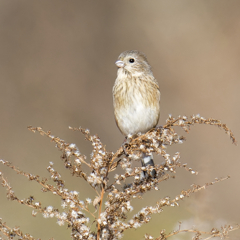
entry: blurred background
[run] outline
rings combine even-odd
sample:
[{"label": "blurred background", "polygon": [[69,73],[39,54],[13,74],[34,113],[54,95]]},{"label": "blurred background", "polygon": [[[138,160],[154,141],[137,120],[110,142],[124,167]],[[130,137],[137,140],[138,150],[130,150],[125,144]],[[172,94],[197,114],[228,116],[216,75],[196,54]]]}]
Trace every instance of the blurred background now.
[{"label": "blurred background", "polygon": [[[240,0],[206,0],[196,1],[188,0],[116,1],[108,0],[94,1],[72,0],[68,1],[56,0],[49,1],[13,0],[0,0],[0,158],[7,160],[27,172],[49,177],[46,168],[51,160],[66,181],[67,188],[79,191],[83,200],[87,197],[94,198],[94,194],[81,179],[73,178],[63,166],[60,158],[61,154],[48,139],[27,130],[29,125],[42,127],[70,143],[76,143],[82,153],[89,157],[91,146],[80,133],[70,131],[67,126],[88,128],[92,134],[98,134],[108,150],[115,152],[123,142],[123,137],[115,125],[112,102],[112,88],[116,77],[117,69],[114,63],[122,51],[136,49],[146,54],[160,86],[161,94],[161,115],[159,124],[163,125],[169,113],[175,116],[197,114],[207,118],[211,117],[219,119],[230,127],[239,141],[240,137],[239,119],[240,87]],[[193,183],[200,184],[213,181],[215,177],[232,176],[229,180],[219,183],[193,195],[181,203],[179,208],[165,208],[163,213],[154,216],[151,222],[139,229],[126,232],[123,239],[143,239],[146,232],[157,238],[161,229],[176,230],[180,221],[183,227],[209,231],[213,227],[218,227],[222,225],[240,223],[239,205],[240,199],[240,175],[239,146],[233,145],[224,131],[212,126],[197,125],[192,128],[185,143],[168,148],[170,153],[181,152],[181,161],[200,173],[195,177],[181,168],[174,178],[160,185],[159,190],[143,196],[143,199],[134,201],[134,214],[144,206],[156,203],[158,199],[167,196],[174,197],[183,189],[188,189]],[[56,223],[56,219],[44,219],[40,213],[35,219],[31,215],[31,208],[6,200],[6,190],[0,187],[0,216],[10,227],[19,226],[23,231],[31,234],[36,238],[47,239],[51,237],[58,239],[70,239],[70,232],[67,226],[59,227]],[[60,207],[59,199],[49,193],[41,193],[41,187],[1,165],[0,169],[21,200],[32,195],[45,206]],[[231,239],[239,239],[240,230],[231,234]],[[191,235],[179,235],[176,239],[191,239]],[[160,163],[164,160],[157,155],[154,162]]]}]

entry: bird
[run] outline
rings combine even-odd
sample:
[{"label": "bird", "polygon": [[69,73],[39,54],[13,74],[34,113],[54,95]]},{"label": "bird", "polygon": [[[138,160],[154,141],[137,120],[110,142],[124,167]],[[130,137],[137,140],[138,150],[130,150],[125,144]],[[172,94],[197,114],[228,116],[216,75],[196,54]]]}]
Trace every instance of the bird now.
[{"label": "bird", "polygon": [[[149,63],[145,54],[136,50],[128,50],[130,51],[125,51],[119,55],[118,59],[115,63],[118,68],[117,73],[117,77],[114,84],[112,92],[113,94],[113,103],[115,120],[118,127],[122,134],[127,138],[130,136],[136,136],[139,134],[143,134],[156,126],[159,120],[160,114],[160,91],[158,83],[153,74]],[[147,165],[154,166],[153,157],[152,153],[142,153],[141,160],[142,164],[145,168]],[[156,177],[156,172],[153,168],[150,173],[151,177]],[[150,176],[145,171],[144,173],[145,179]]]}]

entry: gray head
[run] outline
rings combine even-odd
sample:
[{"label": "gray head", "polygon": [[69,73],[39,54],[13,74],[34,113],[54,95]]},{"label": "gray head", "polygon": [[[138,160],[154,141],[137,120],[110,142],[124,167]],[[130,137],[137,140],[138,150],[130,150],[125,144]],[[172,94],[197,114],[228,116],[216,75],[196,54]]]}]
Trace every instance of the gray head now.
[{"label": "gray head", "polygon": [[148,62],[145,54],[136,50],[129,50],[131,51],[126,51],[120,54],[117,61],[116,62],[117,67],[129,73],[133,76],[138,76],[144,74],[150,74],[152,75],[151,67]]}]

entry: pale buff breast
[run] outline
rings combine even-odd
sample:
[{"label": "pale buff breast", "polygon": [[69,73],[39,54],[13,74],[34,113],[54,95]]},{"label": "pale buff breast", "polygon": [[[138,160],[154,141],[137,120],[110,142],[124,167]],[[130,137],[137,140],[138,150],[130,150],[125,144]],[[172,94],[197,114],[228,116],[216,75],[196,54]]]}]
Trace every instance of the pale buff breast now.
[{"label": "pale buff breast", "polygon": [[113,92],[115,92],[113,102],[114,100],[114,108],[115,118],[118,126],[121,132],[126,136],[129,134],[133,135],[139,133],[144,133],[157,125],[159,119],[160,107],[160,92],[156,83],[154,82],[144,81],[137,78],[129,79],[117,78],[114,87]]}]

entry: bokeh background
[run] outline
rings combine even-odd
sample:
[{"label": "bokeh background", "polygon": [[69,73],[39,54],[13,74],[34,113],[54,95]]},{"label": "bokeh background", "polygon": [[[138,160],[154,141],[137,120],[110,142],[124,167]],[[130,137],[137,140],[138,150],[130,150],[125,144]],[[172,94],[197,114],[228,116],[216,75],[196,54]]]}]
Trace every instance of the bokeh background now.
[{"label": "bokeh background", "polygon": [[[56,0],[33,1],[29,0],[0,0],[0,158],[10,161],[23,170],[42,176],[48,176],[46,169],[50,161],[54,162],[54,167],[62,174],[68,188],[79,191],[83,200],[87,197],[94,198],[94,194],[81,179],[73,178],[63,166],[60,158],[61,154],[48,139],[27,130],[27,125],[40,126],[67,141],[76,143],[82,152],[89,156],[91,146],[80,133],[69,131],[68,126],[89,128],[92,134],[98,134],[109,151],[116,151],[124,139],[115,125],[112,103],[112,89],[116,76],[117,69],[114,63],[121,52],[132,49],[143,51],[147,56],[161,89],[161,115],[159,124],[163,125],[169,113],[175,116],[197,114],[222,120],[233,130],[237,139],[240,139],[239,123],[240,115],[240,13],[240,0],[206,0],[196,1],[188,0],[116,1],[108,0],[94,1],[72,0],[68,1]],[[153,204],[160,198],[167,196],[174,197],[183,189],[188,189],[192,183],[201,184],[211,181],[216,177],[231,176],[229,180],[217,184],[195,195],[180,204],[180,208],[166,208],[162,214],[154,216],[150,223],[139,229],[127,231],[123,239],[143,239],[145,232],[158,237],[160,229],[172,230],[177,229],[179,220],[184,227],[206,230],[226,224],[240,223],[239,204],[240,200],[239,147],[232,144],[227,135],[216,127],[199,125],[192,128],[185,143],[168,149],[172,153],[181,151],[181,160],[200,173],[196,177],[183,170],[178,171],[176,178],[159,185],[160,190],[143,196],[143,200],[134,201],[134,211],[140,210],[143,206]],[[16,225],[36,238],[47,239],[51,237],[58,239],[70,239],[68,226],[60,227],[56,224],[56,219],[45,219],[39,214],[35,219],[31,215],[31,209],[5,199],[5,188],[0,188],[0,216],[12,227]],[[22,199],[34,195],[36,199],[46,205],[60,206],[59,199],[49,193],[41,193],[41,187],[1,165],[0,170],[11,184],[16,194]],[[240,231],[231,234],[231,239],[239,239]],[[180,236],[174,239],[191,239],[190,235]],[[154,161],[160,163],[164,160],[157,156]]]}]

